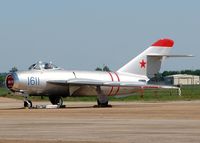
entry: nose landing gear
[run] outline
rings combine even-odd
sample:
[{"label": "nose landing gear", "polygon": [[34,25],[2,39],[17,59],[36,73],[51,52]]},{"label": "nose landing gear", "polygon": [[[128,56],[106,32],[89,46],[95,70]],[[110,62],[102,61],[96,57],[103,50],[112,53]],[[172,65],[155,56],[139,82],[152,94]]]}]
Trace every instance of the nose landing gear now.
[{"label": "nose landing gear", "polygon": [[31,100],[29,100],[27,96],[24,98],[24,107],[27,108],[25,107],[32,108],[33,106]]}]

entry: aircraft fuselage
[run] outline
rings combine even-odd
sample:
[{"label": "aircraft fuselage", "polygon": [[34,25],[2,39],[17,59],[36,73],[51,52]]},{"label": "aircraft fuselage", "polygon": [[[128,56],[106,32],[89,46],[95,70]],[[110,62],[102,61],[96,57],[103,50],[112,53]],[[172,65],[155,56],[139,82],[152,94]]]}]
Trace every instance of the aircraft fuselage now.
[{"label": "aircraft fuselage", "polygon": [[[90,71],[80,71],[52,70],[47,70],[49,71],[43,70],[30,70],[32,71],[27,71],[12,73],[11,75],[13,79],[13,83],[12,87],[8,87],[14,91],[21,92],[25,92],[29,94],[30,95],[47,95],[45,96],[54,95],[64,96],[79,95],[97,95],[96,88],[96,86],[78,85],[67,85],[67,83],[66,83],[55,84],[48,81],[65,81],[76,78],[81,79],[96,80],[104,82],[121,82],[125,81],[134,82],[147,81],[148,77],[129,74],[121,74],[116,72],[112,72]],[[106,86],[102,86],[101,89],[103,91],[105,95],[112,96],[117,95],[128,94],[132,93],[136,90],[137,92],[138,88],[129,87],[111,86],[110,87]]]}]

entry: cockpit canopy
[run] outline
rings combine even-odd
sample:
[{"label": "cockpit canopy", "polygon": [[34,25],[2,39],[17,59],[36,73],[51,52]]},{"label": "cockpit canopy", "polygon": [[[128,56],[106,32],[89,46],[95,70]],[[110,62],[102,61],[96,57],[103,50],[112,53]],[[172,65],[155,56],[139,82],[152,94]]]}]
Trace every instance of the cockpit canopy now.
[{"label": "cockpit canopy", "polygon": [[51,63],[53,62],[46,63],[48,62],[44,62],[40,61],[34,64],[29,67],[29,70],[59,70],[62,68],[60,68],[55,65]]}]

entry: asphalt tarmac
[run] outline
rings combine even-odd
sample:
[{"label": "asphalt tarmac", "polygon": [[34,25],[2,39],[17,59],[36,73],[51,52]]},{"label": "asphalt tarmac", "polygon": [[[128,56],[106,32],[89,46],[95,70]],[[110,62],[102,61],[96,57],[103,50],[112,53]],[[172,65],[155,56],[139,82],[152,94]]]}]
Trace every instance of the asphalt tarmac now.
[{"label": "asphalt tarmac", "polygon": [[[112,102],[113,108],[93,108],[94,102],[66,102],[67,108],[61,109],[22,109],[23,102],[19,100],[4,98],[0,97],[0,143],[56,143],[200,143],[200,101],[159,102],[155,103],[121,102]],[[34,105],[49,104],[49,102],[34,102]]]}]

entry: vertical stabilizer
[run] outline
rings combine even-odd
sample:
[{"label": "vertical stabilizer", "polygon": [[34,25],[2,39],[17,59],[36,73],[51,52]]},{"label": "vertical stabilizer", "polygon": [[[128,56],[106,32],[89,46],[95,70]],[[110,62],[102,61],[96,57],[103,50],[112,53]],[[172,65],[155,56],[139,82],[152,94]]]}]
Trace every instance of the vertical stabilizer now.
[{"label": "vertical stabilizer", "polygon": [[135,74],[140,75],[147,76],[150,78],[157,74],[161,67],[161,64],[163,60],[164,55],[168,55],[170,51],[174,44],[174,41],[170,39],[161,39],[154,43],[148,48],[136,57],[134,58],[125,65],[118,70],[117,72],[122,72]]}]

